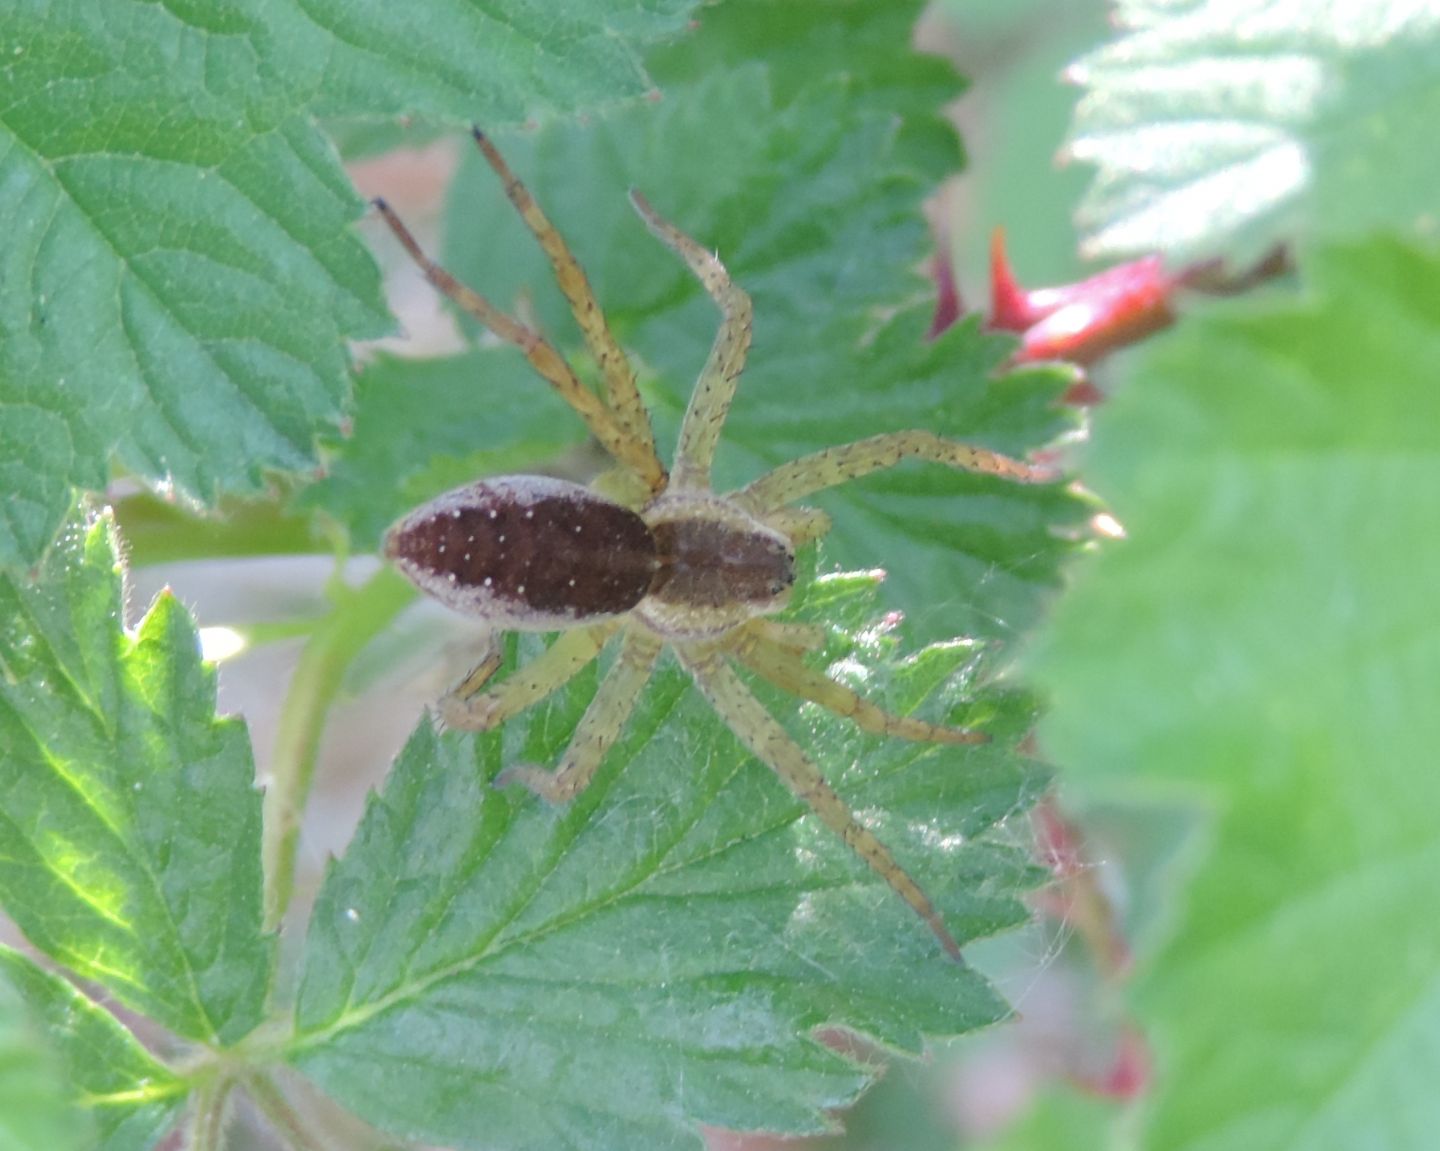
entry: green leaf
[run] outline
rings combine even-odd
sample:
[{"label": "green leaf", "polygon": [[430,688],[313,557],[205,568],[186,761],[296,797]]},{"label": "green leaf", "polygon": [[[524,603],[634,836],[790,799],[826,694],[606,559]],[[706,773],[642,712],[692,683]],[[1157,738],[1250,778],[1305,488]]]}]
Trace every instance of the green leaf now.
[{"label": "green leaf", "polygon": [[[771,0],[735,0],[704,10],[701,34],[681,41],[652,56],[652,66],[667,91],[693,84],[697,77],[748,67],[759,59],[766,64],[767,82],[777,106],[788,105],[807,90],[826,87],[840,80],[855,99],[855,111],[886,110],[913,164],[955,166],[958,142],[943,108],[957,96],[962,83],[947,61],[911,50],[922,7],[911,3],[883,3],[876,0],[803,0],[794,3]],[[733,127],[753,130],[764,125],[740,123]]]},{"label": "green leaf", "polygon": [[258,1023],[269,979],[271,944],[260,934],[260,805],[244,726],[239,720],[215,718],[214,672],[201,664],[194,624],[168,591],[160,596],[132,633],[122,626],[124,596],[115,540],[108,517],[72,522],[34,578],[0,577],[0,860],[0,904],[34,945],[77,974],[104,985],[117,999],[186,1037],[212,1043],[232,1043]]},{"label": "green leaf", "polygon": [[[53,1084],[40,1083],[34,1056],[0,1074],[0,1089],[11,1092],[0,1107],[0,1130],[8,1119],[12,1127],[27,1108],[58,1107],[63,1100],[67,1113],[50,1110],[42,1128],[40,1112],[34,1111],[37,1137],[8,1144],[0,1134],[0,1147],[33,1147],[37,1151],[61,1151],[65,1147],[97,1146],[106,1151],[147,1151],[174,1125],[188,1088],[163,1065],[155,1060],[113,1016],[93,1003],[62,978],[47,973],[20,954],[0,948],[0,988],[8,981],[23,997],[36,1021],[43,1022],[50,1047],[62,1061],[67,1088],[62,1097]],[[95,1130],[82,1139],[76,1106],[88,1108]]]},{"label": "green leaf", "polygon": [[641,61],[640,47],[649,41],[676,36],[685,29],[699,0],[587,0],[585,4],[537,5],[510,0],[482,5],[456,0],[427,0],[399,5],[379,0],[311,0],[303,5],[273,5],[273,34],[290,52],[324,63],[315,105],[322,113],[392,117],[417,116],[455,123],[514,124],[618,104],[654,90]]},{"label": "green leaf", "polygon": [[1433,190],[1440,178],[1432,127],[1440,113],[1440,11],[1427,0],[1350,0],[1337,4],[1277,6],[1264,0],[1209,0],[1170,8],[1145,0],[1119,4],[1129,34],[1079,62],[1074,71],[1090,90],[1077,110],[1071,153],[1100,167],[1099,176],[1081,212],[1092,253],[1213,251],[1220,243],[1251,251],[1268,242],[1306,233],[1332,240],[1361,236],[1376,228],[1433,232]]},{"label": "green leaf", "polygon": [[1070,1086],[1053,1088],[1038,1095],[1026,1113],[1010,1127],[988,1139],[976,1140],[973,1145],[974,1151],[1033,1151],[1044,1148],[1103,1148],[1125,1144],[1114,1136],[1118,1110],[1114,1101],[1083,1095]]},{"label": "green leaf", "polygon": [[[554,763],[595,685],[595,674],[495,735],[439,738],[423,723],[370,807],[345,858],[329,870],[310,926],[290,1059],[368,1121],[398,1135],[464,1147],[698,1147],[697,1124],[796,1132],[824,1130],[827,1111],[854,1098],[865,1072],[808,1036],[820,1026],[845,1026],[914,1052],[924,1035],[975,1029],[1005,1015],[1005,1007],[975,973],[947,961],[913,912],[795,803],[769,770],[744,755],[677,666],[665,663],[595,782],[570,806],[556,810],[527,794],[489,787],[503,760]],[[827,659],[863,678],[866,694],[897,710],[958,719],[986,716],[1002,740],[972,749],[874,739],[829,713],[764,694],[838,786],[932,894],[962,942],[1015,925],[1027,915],[1017,895],[1036,878],[1026,851],[1004,831],[1004,818],[1028,804],[1044,780],[1007,747],[1033,720],[1031,700],[996,688],[977,689],[974,648],[952,642],[897,662],[894,637],[874,625],[875,577],[831,577],[815,585],[801,615],[832,625]]]},{"label": "green leaf", "polygon": [[[1043,447],[1074,422],[1056,402],[1065,380],[1045,369],[998,377],[1010,340],[981,334],[974,321],[926,344],[931,289],[915,272],[928,248],[920,202],[959,160],[953,135],[938,136],[935,107],[955,86],[936,83],[945,66],[911,53],[908,28],[894,4],[756,4],[710,9],[698,37],[652,59],[656,75],[669,79],[665,99],[585,126],[555,123],[526,138],[503,137],[504,152],[584,262],[609,321],[636,361],[665,455],[718,324],[716,309],[681,263],[647,234],[622,194],[627,184],[640,187],[660,211],[719,254],[756,302],[755,346],[719,452],[716,483],[735,486],[798,454],[883,431],[919,426],[1019,454]],[[837,520],[832,553],[842,565],[882,565],[893,573],[895,601],[914,613],[928,635],[1010,635],[1032,622],[1070,545],[1061,536],[1086,511],[1083,503],[1062,490],[1027,488],[917,465],[818,498]],[[468,155],[454,184],[444,257],[448,268],[502,306],[531,301],[543,325],[577,360],[578,336],[543,257],[483,163]],[[844,26],[885,33],[860,52],[833,27],[832,7]],[[507,379],[474,381],[485,396],[497,395]],[[752,50],[775,56],[739,61],[740,39]]]},{"label": "green leaf", "polygon": [[639,45],[679,34],[695,0],[631,0],[538,12],[518,3],[477,7],[449,0],[409,4],[288,2],[159,5],[121,0],[98,7],[73,0],[26,0],[0,27],[0,164],[0,211],[9,225],[0,281],[0,453],[8,498],[0,512],[0,564],[34,564],[58,528],[75,488],[103,488],[113,459],[154,485],[212,506],[222,493],[259,491],[268,470],[313,470],[316,435],[336,429],[348,398],[346,338],[380,334],[388,323],[373,265],[350,228],[362,205],[311,118],[315,110],[345,117],[424,115],[448,121],[516,122],[629,100],[654,87],[640,63]]},{"label": "green leaf", "polygon": [[1207,850],[1184,899],[1172,899],[1172,935],[1147,964],[1135,996],[1153,1037],[1161,1077],[1145,1145],[1150,1148],[1428,1147],[1440,1115],[1436,1092],[1440,926],[1429,914],[1440,850],[1434,814],[1440,798],[1434,751],[1440,740],[1434,685],[1440,681],[1440,626],[1434,597],[1440,565],[1433,494],[1440,489],[1440,320],[1440,257],[1394,240],[1320,253],[1308,267],[1308,297],[1265,312],[1231,307],[1191,321],[1138,364],[1135,381],[1098,414],[1088,474],[1127,528],[1128,539],[1107,549],[1061,607],[1037,668],[1054,704],[1040,731],[1044,748],[1082,790],[1187,798],[1211,816]]},{"label": "green leaf", "polygon": [[373,263],[348,227],[362,208],[333,154],[305,112],[305,93],[274,56],[256,17],[237,5],[220,12],[123,0],[103,4],[31,0],[9,10],[0,28],[0,215],[8,224],[0,272],[0,429],[7,499],[0,521],[0,563],[35,563],[66,514],[71,486],[102,488],[113,456],[147,481],[209,503],[224,491],[257,491],[266,470],[312,468],[316,431],[335,424],[348,391],[346,337],[380,333],[386,322]]}]

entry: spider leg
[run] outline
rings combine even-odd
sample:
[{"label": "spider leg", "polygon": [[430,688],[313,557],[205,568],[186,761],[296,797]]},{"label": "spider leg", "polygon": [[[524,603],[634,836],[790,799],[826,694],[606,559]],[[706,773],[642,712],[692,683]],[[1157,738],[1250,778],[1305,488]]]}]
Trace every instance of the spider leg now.
[{"label": "spider leg", "polygon": [[824,537],[831,530],[832,522],[828,514],[818,508],[789,507],[774,510],[766,515],[766,524],[788,537],[795,548]]},{"label": "spider leg", "polygon": [[828,639],[826,629],[819,625],[785,622],[763,617],[758,617],[750,621],[748,628],[771,643],[789,651],[801,654],[821,650]]},{"label": "spider leg", "polygon": [[1047,483],[1059,478],[1053,470],[1029,465],[983,448],[951,440],[927,431],[914,430],[889,433],[822,450],[778,466],[732,495],[735,501],[749,511],[763,515],[816,492],[893,466],[910,457],[973,472],[988,474],[1023,483]]},{"label": "spider leg", "polygon": [[408,254],[420,268],[428,282],[494,333],[498,338],[519,348],[533,367],[579,415],[591,433],[617,461],[639,474],[653,492],[664,487],[664,472],[652,450],[645,451],[604,403],[581,383],[571,367],[543,335],[496,308],[484,296],[458,281],[426,255],[411,233],[385,201],[377,198],[372,203]]},{"label": "spider leg", "polygon": [[576,729],[571,742],[554,771],[526,764],[513,765],[496,776],[495,785],[502,787],[517,781],[555,805],[568,802],[588,785],[609,749],[619,738],[660,654],[662,644],[651,635],[633,630],[628,632],[615,663],[606,675]]},{"label": "spider leg", "polygon": [[468,730],[489,730],[548,696],[565,684],[594,659],[619,625],[612,621],[592,627],[565,632],[540,656],[518,669],[498,686],[481,694],[481,690],[498,669],[500,656],[497,648],[440,703],[441,719],[448,728]]},{"label": "spider leg", "polygon": [[663,468],[656,454],[653,430],[636,384],[635,375],[619,343],[613,335],[583,269],[562,236],[546,216],[522,181],[513,173],[491,141],[478,127],[471,132],[482,154],[502,182],[505,193],[546,254],[591,354],[595,357],[605,383],[609,406],[637,449],[646,455],[653,469],[646,476],[658,474],[662,480],[651,491],[663,486]]},{"label": "spider leg", "polygon": [[447,698],[467,699],[478,694],[499,670],[503,662],[503,648],[499,633],[492,632],[487,637],[483,656],[461,682],[448,694]]},{"label": "spider leg", "polygon": [[671,488],[683,490],[707,490],[714,453],[751,342],[753,309],[749,295],[731,281],[718,257],[657,214],[640,192],[631,190],[631,201],[651,233],[683,259],[721,310],[723,321],[698,380],[682,423],[675,457]]},{"label": "spider leg", "polygon": [[874,833],[860,823],[843,800],[824,779],[820,771],[778,721],[760,703],[725,660],[715,655],[687,658],[681,648],[681,659],[712,706],[756,757],[773,769],[795,796],[801,800],[924,920],[947,953],[957,961],[963,961],[959,945],[947,930],[934,904]]},{"label": "spider leg", "polygon": [[917,741],[959,744],[987,743],[989,737],[983,733],[935,724],[885,711],[829,677],[805,664],[796,654],[752,631],[745,634],[745,642],[732,653],[748,668],[781,689],[851,720],[863,731]]}]

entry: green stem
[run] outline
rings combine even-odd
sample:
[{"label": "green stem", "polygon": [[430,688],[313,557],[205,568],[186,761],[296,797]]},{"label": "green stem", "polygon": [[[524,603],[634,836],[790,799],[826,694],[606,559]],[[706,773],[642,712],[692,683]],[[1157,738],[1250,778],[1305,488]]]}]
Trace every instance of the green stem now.
[{"label": "green stem", "polygon": [[291,513],[273,501],[227,501],[223,516],[200,517],[147,493],[139,493],[116,500],[112,506],[127,544],[128,559],[132,567],[190,560],[222,557],[255,557],[282,554],[314,554],[322,544],[309,517]]},{"label": "green stem", "polygon": [[306,1126],[301,1117],[270,1076],[258,1073],[246,1078],[245,1084],[248,1095],[287,1147],[303,1151],[323,1151],[324,1145]]},{"label": "green stem", "polygon": [[248,649],[299,638],[308,638],[329,618],[327,613],[319,617],[302,617],[273,621],[234,625],[233,630],[239,633]]},{"label": "green stem", "polygon": [[216,1076],[197,1090],[189,1125],[189,1138],[186,1143],[190,1151],[222,1151],[225,1122],[227,1117],[233,1081],[226,1076]]},{"label": "green stem", "polygon": [[277,930],[292,897],[301,818],[308,798],[327,715],[340,690],[346,670],[363,649],[415,596],[412,588],[387,567],[358,588],[350,588],[337,578],[329,589],[334,608],[315,628],[300,656],[280,718],[274,756],[265,797],[263,857],[266,882],[265,903],[267,929]]}]

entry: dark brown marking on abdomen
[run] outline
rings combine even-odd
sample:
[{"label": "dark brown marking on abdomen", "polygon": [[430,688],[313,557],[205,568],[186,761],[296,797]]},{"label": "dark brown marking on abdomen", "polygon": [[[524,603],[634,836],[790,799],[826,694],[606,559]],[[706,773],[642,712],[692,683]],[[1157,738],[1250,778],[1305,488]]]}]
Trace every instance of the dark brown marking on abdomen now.
[{"label": "dark brown marking on abdomen", "polygon": [[387,535],[385,551],[414,583],[454,608],[521,626],[618,614],[632,609],[647,592],[658,565],[652,532],[638,514],[573,483],[543,477],[515,476],[477,483],[443,495],[399,522]]}]

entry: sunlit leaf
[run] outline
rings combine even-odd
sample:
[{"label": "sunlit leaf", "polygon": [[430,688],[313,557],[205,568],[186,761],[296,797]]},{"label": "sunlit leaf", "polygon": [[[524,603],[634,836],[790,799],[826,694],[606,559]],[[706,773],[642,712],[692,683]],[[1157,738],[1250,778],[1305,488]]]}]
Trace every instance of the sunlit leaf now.
[{"label": "sunlit leaf", "polygon": [[653,90],[639,51],[645,43],[683,33],[699,0],[587,0],[585,4],[541,5],[517,2],[477,4],[466,0],[424,0],[398,5],[380,0],[312,0],[302,5],[272,4],[273,33],[289,52],[321,62],[318,110],[345,115],[418,116],[458,123],[510,124],[617,104]]},{"label": "sunlit leaf", "polygon": [[1232,246],[1251,251],[1276,239],[1310,234],[1333,239],[1360,236],[1378,226],[1433,233],[1435,223],[1432,191],[1440,177],[1432,127],[1440,113],[1440,10],[1427,0],[1345,0],[1322,4],[1219,0],[1177,5],[1133,0],[1117,5],[1128,34],[1079,62],[1074,72],[1089,90],[1078,107],[1070,151],[1101,169],[1082,212],[1092,253],[1122,254],[1161,249],[1178,253]]},{"label": "sunlit leaf", "polygon": [[215,1043],[235,1040],[258,1024],[270,971],[270,943],[260,933],[259,803],[245,728],[237,719],[216,719],[213,672],[201,664],[194,624],[170,593],[163,593],[132,632],[123,627],[123,591],[111,524],[102,517],[72,521],[35,577],[0,578],[0,904],[34,945],[74,972],[103,985],[121,1002],[145,1012],[183,1036]]}]

